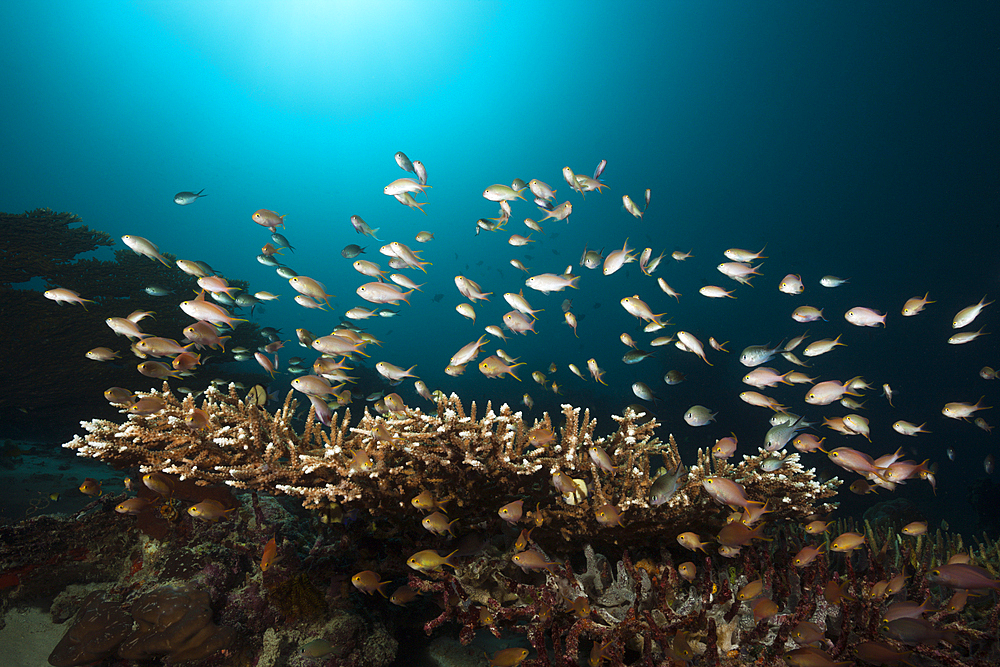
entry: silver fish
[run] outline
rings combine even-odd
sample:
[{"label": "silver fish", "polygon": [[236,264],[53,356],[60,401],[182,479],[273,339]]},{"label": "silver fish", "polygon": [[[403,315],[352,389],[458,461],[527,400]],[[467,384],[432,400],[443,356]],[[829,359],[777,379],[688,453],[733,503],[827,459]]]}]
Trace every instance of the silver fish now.
[{"label": "silver fish", "polygon": [[781,468],[785,462],[783,458],[775,456],[764,458],[760,465],[760,469],[765,472],[774,472]]},{"label": "silver fish", "polygon": [[774,426],[766,433],[764,446],[765,450],[771,452],[783,449],[791,439],[805,426],[800,426],[802,418],[801,416],[792,423],[785,422]]},{"label": "silver fish", "polygon": [[740,355],[740,362],[747,367],[755,367],[767,362],[775,356],[782,348],[783,342],[774,348],[769,348],[763,345],[747,346]]},{"label": "silver fish", "polygon": [[276,272],[280,277],[288,279],[298,276],[297,272],[289,267],[282,266],[276,268]]},{"label": "silver fish", "polygon": [[635,382],[632,386],[633,391],[636,396],[644,400],[657,402],[659,399],[655,396],[650,388],[644,382]]},{"label": "silver fish", "polygon": [[413,164],[409,158],[402,151],[398,151],[394,156],[396,163],[404,170],[413,173],[415,173]]},{"label": "silver fish", "polygon": [[262,254],[257,255],[257,261],[263,265],[270,267],[276,267],[280,266],[280,262],[270,255]]}]

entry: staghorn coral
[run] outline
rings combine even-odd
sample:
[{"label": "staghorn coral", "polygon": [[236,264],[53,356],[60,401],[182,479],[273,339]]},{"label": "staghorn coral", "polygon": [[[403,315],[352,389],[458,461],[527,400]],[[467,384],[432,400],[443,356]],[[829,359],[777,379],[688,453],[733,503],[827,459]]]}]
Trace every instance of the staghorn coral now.
[{"label": "staghorn coral", "polygon": [[[138,465],[143,472],[160,471],[208,483],[225,483],[238,488],[277,491],[301,498],[306,508],[324,508],[331,502],[361,507],[390,518],[411,518],[410,499],[427,490],[467,527],[494,520],[501,504],[520,499],[536,527],[535,540],[541,542],[588,540],[652,543],[688,530],[717,531],[723,524],[719,505],[702,490],[700,481],[710,473],[741,482],[752,499],[770,499],[771,519],[798,518],[833,509],[825,500],[835,494],[839,479],[822,484],[798,462],[798,454],[789,454],[779,472],[767,473],[759,471],[760,455],[746,458],[737,465],[712,460],[703,451],[674,496],[661,507],[651,507],[648,498],[658,461],[673,469],[681,459],[672,436],[664,443],[656,435],[657,422],[628,408],[611,435],[595,437],[596,422],[585,409],[562,406],[563,425],[556,427],[548,413],[531,425],[505,404],[495,412],[489,402],[480,418],[474,402],[467,414],[457,395],[438,399],[434,415],[415,408],[384,418],[365,412],[356,427],[350,427],[350,411],[324,429],[311,408],[301,435],[291,425],[297,405],[290,392],[275,415],[240,399],[232,386],[226,395],[210,387],[199,407],[189,395],[181,402],[165,383],[162,391],[148,394],[162,399],[165,408],[150,416],[129,415],[123,425],[100,419],[84,423],[88,434],[63,445],[81,455],[103,459],[118,467]],[[562,496],[555,492],[550,479],[556,471],[567,475],[590,493]],[[559,437],[543,448],[530,445],[528,435],[534,427],[559,431]],[[187,430],[182,420],[197,406],[210,416],[206,430]],[[620,525],[601,525],[596,510],[606,505],[614,505],[623,515]],[[588,453],[593,447],[605,450],[617,465],[614,472],[602,470]],[[356,453],[367,453],[369,465],[357,465]]]}]

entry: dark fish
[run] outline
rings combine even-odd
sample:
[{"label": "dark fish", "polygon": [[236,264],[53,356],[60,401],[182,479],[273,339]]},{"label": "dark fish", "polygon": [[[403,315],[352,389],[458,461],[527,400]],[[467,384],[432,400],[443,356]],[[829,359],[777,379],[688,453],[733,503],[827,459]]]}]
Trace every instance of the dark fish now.
[{"label": "dark fish", "polygon": [[680,461],[673,472],[666,472],[655,479],[650,488],[650,505],[656,507],[668,502],[677,491],[679,479],[686,473],[686,470]]},{"label": "dark fish", "polygon": [[361,254],[365,254],[365,249],[356,244],[349,244],[342,249],[341,253],[344,258],[348,259],[352,259],[356,257]]},{"label": "dark fish", "polygon": [[990,475],[994,472],[995,466],[995,459],[992,454],[988,454],[984,460],[984,469],[987,474]]},{"label": "dark fish", "polygon": [[271,342],[273,342],[280,339],[280,329],[276,329],[272,327],[265,327],[260,330],[260,334],[267,338]]},{"label": "dark fish", "polygon": [[675,370],[671,370],[664,376],[664,380],[666,384],[671,385],[675,385],[681,383],[685,379],[685,375],[679,371]]},{"label": "dark fish", "polygon": [[288,279],[298,276],[297,272],[289,267],[281,266],[276,268],[276,272],[280,277]]},{"label": "dark fish", "polygon": [[170,294],[170,290],[155,285],[151,285],[146,287],[144,291],[148,294],[155,297],[161,297],[166,296]]},{"label": "dark fish", "polygon": [[262,302],[250,293],[242,292],[235,297],[235,302],[238,306],[245,307],[252,307]]},{"label": "dark fish", "polygon": [[218,273],[206,262],[199,260],[193,262],[207,275],[213,275]]},{"label": "dark fish", "polygon": [[593,306],[594,309],[597,309],[601,307],[601,303],[600,302],[596,302]]},{"label": "dark fish", "polygon": [[647,358],[653,356],[653,353],[637,349],[635,350],[631,350],[624,355],[623,354],[622,361],[626,364],[636,364]]},{"label": "dark fish", "polygon": [[443,299],[444,295],[445,294],[439,293],[437,295],[436,293],[432,300],[434,302],[439,302]]},{"label": "dark fish", "polygon": [[935,645],[942,640],[947,641],[956,646],[958,634],[955,630],[939,630],[923,618],[899,618],[884,624],[881,628],[883,633],[908,645],[923,644]]},{"label": "dark fish", "polygon": [[204,188],[197,193],[189,192],[185,191],[176,193],[172,201],[179,205],[187,205],[193,203],[198,198],[208,196],[201,194],[204,190]]},{"label": "dark fish", "polygon": [[271,234],[271,239],[274,244],[279,248],[287,248],[294,252],[294,248],[282,234],[275,232]]}]

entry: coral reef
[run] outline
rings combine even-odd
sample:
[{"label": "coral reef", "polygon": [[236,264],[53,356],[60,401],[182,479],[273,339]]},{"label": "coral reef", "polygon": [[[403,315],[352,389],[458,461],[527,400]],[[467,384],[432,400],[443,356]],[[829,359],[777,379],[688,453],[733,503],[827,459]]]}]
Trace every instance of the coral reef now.
[{"label": "coral reef", "polygon": [[[376,582],[408,576],[408,590],[423,594],[423,600],[393,599],[421,611],[427,635],[449,623],[467,644],[482,627],[499,637],[520,637],[534,649],[523,665],[735,665],[828,664],[835,660],[919,659],[927,665],[993,665],[1000,657],[996,592],[968,598],[935,572],[963,556],[983,588],[999,588],[1000,547],[984,535],[972,550],[948,532],[902,534],[901,523],[911,510],[891,502],[862,523],[823,524],[841,481],[820,482],[795,453],[757,453],[730,464],[701,449],[685,471],[674,439],[659,440],[656,421],[627,408],[611,434],[600,435],[588,411],[564,405],[557,425],[549,414],[530,423],[507,406],[465,409],[457,396],[439,396],[433,412],[405,408],[380,417],[366,411],[354,426],[348,411],[323,426],[311,408],[301,430],[292,427],[298,403],[291,392],[274,414],[240,397],[232,385],[226,394],[211,388],[198,403],[190,396],[180,400],[166,387],[145,395],[162,407],[149,415],[128,414],[124,423],[95,419],[66,448],[116,465],[178,476],[195,487],[226,483],[230,488],[286,494],[312,511],[316,534],[293,537],[295,522],[271,532],[264,503],[253,498],[255,556],[265,553],[260,576],[212,586],[217,593],[228,586],[222,619],[249,607],[238,629],[241,637],[264,635],[263,651],[289,649],[268,627],[306,623],[355,605],[386,617],[391,606],[377,595],[348,594],[347,576],[360,571]],[[204,429],[188,429],[183,418],[197,407],[209,416]],[[423,530],[434,509],[447,511],[442,528]],[[716,500],[721,481],[741,492],[736,499]],[[676,479],[672,489],[655,486],[661,466]],[[220,580],[205,569],[190,581]],[[902,610],[913,615],[900,623],[888,617]],[[331,582],[324,598],[318,594],[323,581]]]},{"label": "coral reef", "polygon": [[[425,491],[470,526],[493,520],[503,504],[519,501],[535,527],[535,541],[593,539],[647,544],[691,530],[718,531],[724,524],[720,504],[704,493],[702,482],[710,474],[740,482],[751,500],[768,501],[769,518],[776,520],[829,512],[840,480],[821,483],[790,453],[779,470],[771,473],[759,470],[763,453],[733,464],[714,459],[703,450],[669,501],[654,507],[649,500],[658,461],[673,470],[681,462],[673,437],[662,443],[654,433],[659,423],[629,409],[617,419],[618,428],[608,436],[595,436],[596,423],[586,410],[563,405],[563,425],[556,427],[547,413],[532,425],[504,404],[496,413],[489,404],[480,419],[474,402],[467,415],[458,396],[440,397],[433,415],[414,408],[385,418],[365,412],[356,427],[350,427],[350,411],[324,429],[311,408],[302,435],[291,427],[297,403],[290,393],[275,415],[241,398],[232,387],[227,395],[210,388],[199,405],[189,396],[180,401],[165,384],[162,391],[145,394],[162,402],[163,408],[150,416],[131,414],[123,424],[98,419],[83,424],[88,433],[64,445],[81,455],[99,458],[119,468],[138,465],[143,472],[164,472],[209,483],[225,483],[237,488],[276,491],[302,498],[306,508],[321,508],[332,502],[360,507],[383,516],[404,520],[413,516],[412,499]],[[184,416],[197,407],[210,416],[205,430],[184,429]],[[559,472],[586,493],[555,493],[551,479]],[[552,434],[554,439],[541,448],[531,444],[529,434],[536,428]],[[612,471],[598,466],[594,451],[604,452],[616,465]],[[612,506],[621,520],[602,522],[600,512]]]},{"label": "coral reef", "polygon": [[[176,307],[165,308],[164,300],[187,298],[197,286],[194,277],[124,249],[116,250],[114,261],[93,258],[75,259],[78,255],[116,244],[107,234],[81,225],[81,218],[70,213],[57,213],[49,209],[39,209],[19,215],[0,213],[0,230],[6,242],[0,248],[0,317],[11,325],[0,329],[0,342],[5,349],[18,350],[4,361],[9,378],[17,378],[17,390],[0,394],[0,415],[11,432],[19,428],[38,437],[46,435],[41,426],[50,431],[54,440],[69,436],[79,423],[79,414],[113,415],[101,394],[110,386],[131,386],[141,379],[125,339],[115,335],[104,323],[107,317],[123,317],[136,310],[156,311],[156,320],[148,329],[155,334],[179,339],[190,320]],[[45,298],[40,290],[13,287],[34,280],[43,280],[46,286],[72,289],[91,301],[86,313],[79,307],[59,305]],[[121,363],[101,363],[85,358],[87,351],[101,345],[121,352]],[[260,340],[256,325],[242,324],[234,333],[234,345],[256,346]],[[153,297],[144,290],[154,284],[174,296]],[[231,281],[234,286],[247,287],[243,281]],[[72,376],[72,393],[65,382]],[[219,354],[212,363],[227,358]],[[264,377],[255,376],[250,385]]]}]

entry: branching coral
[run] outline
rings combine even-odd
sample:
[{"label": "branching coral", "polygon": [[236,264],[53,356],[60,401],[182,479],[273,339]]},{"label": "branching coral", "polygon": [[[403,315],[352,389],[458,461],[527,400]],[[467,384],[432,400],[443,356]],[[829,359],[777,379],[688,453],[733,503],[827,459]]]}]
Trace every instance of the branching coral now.
[{"label": "branching coral", "polygon": [[[99,419],[83,424],[89,434],[64,445],[81,455],[103,459],[118,467],[139,465],[144,472],[160,471],[211,483],[226,483],[234,487],[281,492],[302,498],[304,506],[318,508],[333,502],[358,505],[387,517],[412,518],[411,499],[427,490],[467,527],[494,520],[501,505],[519,499],[536,529],[534,539],[543,543],[561,537],[567,541],[583,539],[651,543],[690,530],[721,528],[720,505],[702,490],[701,481],[708,473],[742,482],[750,499],[768,500],[772,518],[796,518],[832,509],[824,500],[834,495],[839,480],[820,485],[791,453],[780,470],[771,474],[759,471],[760,456],[747,457],[737,466],[709,459],[703,452],[676,493],[663,505],[654,508],[648,500],[658,461],[674,469],[680,461],[675,440],[660,441],[656,434],[657,422],[628,408],[611,435],[595,437],[596,422],[586,410],[563,405],[563,425],[556,427],[548,413],[531,425],[505,404],[495,411],[489,403],[480,418],[475,403],[467,413],[457,395],[439,399],[433,415],[416,408],[384,418],[366,411],[356,426],[350,427],[350,411],[324,429],[311,409],[301,436],[291,425],[297,403],[290,394],[275,415],[240,399],[232,387],[227,395],[210,388],[200,406],[189,396],[181,401],[164,385],[163,391],[149,394],[163,402],[163,408],[150,416],[131,414],[123,425]],[[553,488],[552,475],[561,472],[590,493],[562,495]],[[209,423],[204,430],[189,430],[183,418],[198,406],[209,415]],[[543,447],[535,447],[528,436],[534,428],[560,435]],[[599,511],[610,506],[621,513],[621,521],[600,521]],[[592,451],[606,452],[616,466],[610,471],[599,465]]]}]

